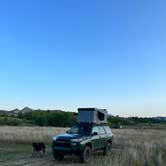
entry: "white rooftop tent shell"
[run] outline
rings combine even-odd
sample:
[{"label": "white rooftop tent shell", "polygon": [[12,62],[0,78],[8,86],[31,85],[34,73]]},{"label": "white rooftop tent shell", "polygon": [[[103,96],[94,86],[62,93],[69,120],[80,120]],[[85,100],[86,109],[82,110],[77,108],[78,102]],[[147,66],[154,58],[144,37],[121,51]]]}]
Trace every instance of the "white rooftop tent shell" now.
[{"label": "white rooftop tent shell", "polygon": [[96,124],[107,123],[107,110],[105,109],[89,108],[79,108],[78,111],[78,122],[81,123],[81,122],[86,123],[94,123]]}]

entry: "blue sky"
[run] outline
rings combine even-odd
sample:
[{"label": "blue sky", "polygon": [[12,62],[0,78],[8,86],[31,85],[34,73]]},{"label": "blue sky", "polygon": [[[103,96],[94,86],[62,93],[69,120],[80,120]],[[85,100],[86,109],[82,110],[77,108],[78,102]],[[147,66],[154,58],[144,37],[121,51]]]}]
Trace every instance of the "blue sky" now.
[{"label": "blue sky", "polygon": [[7,109],[20,108],[27,106],[34,108],[49,109],[63,109],[67,111],[76,111],[77,107],[103,107],[109,109],[109,112],[115,115],[126,116],[166,116],[166,18],[166,0],[115,0],[62,0],[58,1],[54,0],[0,0],[0,109]]}]

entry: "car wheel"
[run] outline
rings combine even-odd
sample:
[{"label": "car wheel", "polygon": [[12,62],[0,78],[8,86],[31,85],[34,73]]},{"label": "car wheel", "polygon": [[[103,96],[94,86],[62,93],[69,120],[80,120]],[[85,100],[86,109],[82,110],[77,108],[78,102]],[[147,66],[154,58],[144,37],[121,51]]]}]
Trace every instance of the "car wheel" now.
[{"label": "car wheel", "polygon": [[53,155],[54,159],[59,160],[63,160],[64,156],[64,155],[61,154],[56,151],[53,151]]},{"label": "car wheel", "polygon": [[111,153],[112,145],[109,141],[104,149],[103,154],[104,155],[109,155]]},{"label": "car wheel", "polygon": [[88,163],[90,161],[91,157],[91,150],[90,146],[85,146],[85,147],[82,153],[81,154],[80,158],[82,163]]}]

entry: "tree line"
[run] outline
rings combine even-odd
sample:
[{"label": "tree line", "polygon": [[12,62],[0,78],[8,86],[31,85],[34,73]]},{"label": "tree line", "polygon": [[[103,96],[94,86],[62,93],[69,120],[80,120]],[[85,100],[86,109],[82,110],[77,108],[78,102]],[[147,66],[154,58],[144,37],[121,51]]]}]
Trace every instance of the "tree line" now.
[{"label": "tree line", "polygon": [[28,121],[32,123],[30,124],[41,126],[47,126],[64,127],[68,127],[73,125],[76,121],[76,117],[75,113],[71,112],[59,112],[43,111],[32,111],[34,112],[22,113],[18,113],[18,117],[19,119],[23,119]]},{"label": "tree line", "polygon": [[[25,113],[20,112],[17,114],[0,114],[0,125],[4,125],[21,126],[30,126],[44,126],[63,127],[70,127],[74,124],[76,123],[77,119],[76,113],[72,112],[56,111],[47,111],[38,110],[34,111]],[[166,124],[166,121],[161,121],[154,118],[145,118],[133,117],[125,118],[117,116],[108,116],[108,123],[110,127],[115,128],[119,128],[122,126],[132,126],[141,124],[145,124],[148,125],[160,123],[161,124]]]}]

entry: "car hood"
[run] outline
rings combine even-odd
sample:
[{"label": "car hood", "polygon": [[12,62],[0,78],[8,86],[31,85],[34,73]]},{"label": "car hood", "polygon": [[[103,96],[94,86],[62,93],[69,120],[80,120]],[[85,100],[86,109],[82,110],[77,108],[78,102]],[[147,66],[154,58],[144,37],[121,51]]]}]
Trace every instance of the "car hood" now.
[{"label": "car hood", "polygon": [[79,139],[83,137],[84,136],[77,134],[73,134],[66,133],[62,134],[56,135],[53,137],[53,140],[56,140],[54,139],[59,140],[57,139],[62,140],[66,140]]}]

